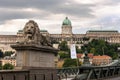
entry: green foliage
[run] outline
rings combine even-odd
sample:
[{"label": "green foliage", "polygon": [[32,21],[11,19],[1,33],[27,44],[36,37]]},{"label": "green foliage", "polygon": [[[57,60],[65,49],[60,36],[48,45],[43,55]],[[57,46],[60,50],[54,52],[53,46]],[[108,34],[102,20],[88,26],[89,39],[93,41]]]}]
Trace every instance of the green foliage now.
[{"label": "green foliage", "polygon": [[83,40],[84,41],[88,41],[90,39],[88,37],[84,37]]},{"label": "green foliage", "polygon": [[118,54],[117,53],[113,53],[114,55],[113,54],[113,59],[117,59],[118,58]]},{"label": "green foliage", "polygon": [[81,44],[81,42],[76,42],[76,44]]},{"label": "green foliage", "polygon": [[52,39],[51,44],[59,44],[59,42],[55,40],[53,40]]},{"label": "green foliage", "polygon": [[1,49],[0,52],[0,58],[3,58],[3,53]]},{"label": "green foliage", "polygon": [[8,63],[7,63],[3,65],[3,69],[6,70],[10,70],[14,68],[14,66],[12,64]]},{"label": "green foliage", "polygon": [[90,50],[90,54],[91,53],[95,54],[96,50],[95,52],[95,48],[91,48]]},{"label": "green foliage", "polygon": [[70,54],[63,51],[59,51],[58,54],[60,57],[60,59],[69,58],[70,56]]},{"label": "green foliage", "polygon": [[82,50],[85,51],[85,47],[87,49],[88,53],[93,53],[95,55],[106,55],[110,56],[114,59],[116,59],[118,57],[117,52],[117,47],[120,45],[116,44],[111,44],[103,40],[99,40],[93,39],[92,41],[82,47]]},{"label": "green foliage", "polygon": [[4,56],[10,56],[15,52],[10,51],[5,51]]},{"label": "green foliage", "polygon": [[76,53],[83,53],[81,49],[78,48],[78,46],[76,46]]},{"label": "green foliage", "polygon": [[2,70],[2,64],[0,64],[0,70]]},{"label": "green foliage", "polygon": [[62,51],[69,51],[69,49],[66,41],[62,41],[59,45],[59,49]]},{"label": "green foliage", "polygon": [[[77,65],[76,59],[74,59],[66,58],[64,61],[63,67],[76,67]],[[80,63],[78,62],[79,67],[80,65]],[[78,61],[78,60],[77,59],[77,61]]]}]

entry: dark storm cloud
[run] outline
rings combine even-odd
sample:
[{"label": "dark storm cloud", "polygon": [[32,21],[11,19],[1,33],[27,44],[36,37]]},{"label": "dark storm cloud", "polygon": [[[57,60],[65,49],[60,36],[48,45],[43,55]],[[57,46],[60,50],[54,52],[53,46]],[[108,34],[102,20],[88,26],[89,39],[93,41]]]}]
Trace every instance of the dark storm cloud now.
[{"label": "dark storm cloud", "polygon": [[51,8],[53,6],[58,5],[64,3],[64,0],[29,0],[31,1],[27,0],[3,0],[1,1],[0,2],[0,7],[7,7],[16,8],[14,7],[19,8],[31,7],[40,8]]},{"label": "dark storm cloud", "polygon": [[[62,14],[69,17],[73,16],[71,17],[75,18],[78,17],[80,19],[88,18],[86,20],[88,19],[89,20],[92,18],[93,18],[97,21],[99,17],[99,13],[96,12],[95,10],[98,10],[98,12],[100,11],[102,14],[100,14],[101,18],[103,17],[105,20],[106,18],[104,18],[104,14],[105,13],[98,9],[104,8],[105,6],[110,7],[108,6],[113,7],[117,6],[120,2],[120,0],[108,0],[102,1],[104,0],[99,0],[95,2],[92,2],[94,3],[88,1],[88,4],[87,2],[83,3],[80,3],[78,0],[78,3],[73,0],[0,0],[0,24],[3,25],[4,25],[6,20],[17,19],[28,19],[32,18],[33,19],[35,18],[43,20],[49,18],[51,18],[51,16],[55,15],[59,16],[59,13],[61,17],[61,13]],[[104,25],[107,26],[106,23],[110,24],[111,22],[111,26],[112,25],[111,21],[105,23],[106,20],[100,21],[100,20],[97,22],[94,22],[94,24],[92,26],[99,24],[100,22],[104,22]],[[86,29],[84,26],[84,30],[82,27],[81,31],[84,31],[88,29],[88,26]],[[117,24],[116,22],[116,26],[119,25],[119,20]],[[50,28],[51,32],[53,32],[55,31],[51,31],[53,30],[51,29]],[[93,21],[91,19],[91,21],[87,21],[89,22]],[[31,9],[30,11],[27,9]],[[73,31],[77,31],[77,32],[79,31],[75,30]],[[56,20],[56,17],[52,17],[55,18]],[[107,15],[112,15],[110,14],[109,14]],[[57,26],[53,25],[54,26],[56,27]],[[35,13],[34,11],[35,8]],[[60,32],[58,31],[57,31],[56,32]],[[93,0],[89,0],[91,1]],[[105,10],[107,10],[106,8]],[[84,20],[83,21],[84,23]]]},{"label": "dark storm cloud", "polygon": [[[26,11],[23,12],[21,9],[29,8],[33,8],[42,9],[47,12],[49,11],[47,10],[53,7],[53,6],[61,3],[63,1],[57,0],[29,0],[31,1],[25,0],[1,0],[0,3],[0,8],[2,8],[2,10],[0,10],[1,14],[0,12],[0,23],[4,22],[4,20],[13,19],[18,19],[29,18],[38,17],[43,18],[43,17],[48,15],[50,13],[46,14],[48,13],[38,13],[26,12],[28,11],[24,12]],[[12,11],[10,10],[13,9]],[[17,8],[17,12],[16,10]]]},{"label": "dark storm cloud", "polygon": [[[26,11],[21,9],[13,9],[11,10],[10,8],[10,11],[8,7],[8,11],[5,7],[6,10],[3,10],[4,8],[1,10],[0,9],[1,14],[0,15],[0,20],[14,19],[21,19],[28,18],[35,17],[35,14],[37,16],[41,16],[41,14],[43,18],[44,16],[40,13],[35,13],[30,11]],[[42,12],[45,14],[47,13]]]},{"label": "dark storm cloud", "polygon": [[[39,16],[42,20],[45,17],[50,16],[50,14],[65,14],[67,16],[74,16],[82,18],[92,18],[96,16],[92,14],[95,12],[93,11],[92,7],[96,7],[98,5],[96,4],[79,4],[71,0],[29,0],[31,1],[27,0],[1,0],[0,3],[0,8],[4,8],[4,10],[0,11],[1,12],[0,16],[0,20],[1,20],[5,21],[3,20],[14,19],[18,19],[29,18],[38,17],[39,19]],[[25,12],[24,10],[24,12],[20,9],[24,9],[26,8],[32,8],[44,11],[44,13],[39,13]],[[120,1],[120,0],[109,0],[108,3],[104,2],[103,5],[107,5],[118,4]],[[10,11],[9,9],[15,9],[14,11]],[[15,10],[18,9],[17,11]]]},{"label": "dark storm cloud", "polygon": [[[28,13],[24,13],[24,16],[22,12],[6,12],[8,13],[0,14],[0,20],[15,19],[24,18],[28,18],[30,16],[33,16],[29,14],[29,16],[26,14]],[[26,15],[27,15],[27,16],[26,17]]]},{"label": "dark storm cloud", "polygon": [[90,17],[94,17],[94,15],[92,15],[93,10],[90,8],[94,6],[95,5],[83,4],[85,5],[81,4],[82,5],[78,4],[71,4],[73,5],[65,6],[61,6],[60,9],[61,7],[60,11],[57,12],[63,13],[63,11],[66,15],[67,14],[79,17],[85,17],[83,18],[87,17],[86,18]]},{"label": "dark storm cloud", "polygon": [[[67,17],[67,15],[71,16],[84,17],[92,17],[95,15],[92,15],[92,11],[91,7],[95,6],[94,5],[80,4],[82,5],[78,4],[74,3],[75,2],[70,2],[70,0],[65,0],[67,1],[63,0],[29,0],[31,1],[27,0],[4,0],[0,1],[0,6],[1,8],[5,8],[6,10],[2,11],[1,12],[0,16],[1,18],[0,20],[12,19],[19,18],[29,18],[38,16],[42,18],[46,17],[44,16],[49,16],[50,13],[55,14],[65,14]],[[22,12],[21,9],[25,9],[23,8],[34,8],[45,11],[47,13],[45,14],[41,13],[35,14],[27,12]],[[15,10],[15,8],[20,10],[21,11],[7,11],[8,10],[6,9],[11,9],[14,8]],[[71,3],[68,5],[64,4],[66,3]],[[6,11],[6,12],[5,14],[4,11]]]}]

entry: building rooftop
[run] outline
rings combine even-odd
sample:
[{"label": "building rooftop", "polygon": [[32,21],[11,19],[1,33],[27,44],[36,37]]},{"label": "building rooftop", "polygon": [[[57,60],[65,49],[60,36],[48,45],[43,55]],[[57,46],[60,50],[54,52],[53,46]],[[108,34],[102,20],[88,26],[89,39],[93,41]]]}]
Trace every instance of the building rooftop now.
[{"label": "building rooftop", "polygon": [[116,30],[89,30],[85,33],[97,32],[113,32],[118,33],[118,31]]},{"label": "building rooftop", "polygon": [[[40,32],[49,32],[46,30],[40,30]],[[23,32],[23,30],[18,30],[18,32]]]},{"label": "building rooftop", "polygon": [[46,30],[40,30],[40,32],[49,32]]},{"label": "building rooftop", "polygon": [[18,32],[23,32],[23,30],[18,30]]},{"label": "building rooftop", "polygon": [[100,56],[93,56],[93,59],[111,59],[111,57],[107,55],[101,55],[103,56],[98,55]]},{"label": "building rooftop", "polygon": [[71,26],[71,21],[67,18],[69,17],[66,17],[63,22],[62,25],[67,25]]},{"label": "building rooftop", "polygon": [[[86,55],[82,53],[77,53],[77,58],[82,58]],[[91,58],[93,58],[94,55],[92,53],[88,53],[88,57]]]}]

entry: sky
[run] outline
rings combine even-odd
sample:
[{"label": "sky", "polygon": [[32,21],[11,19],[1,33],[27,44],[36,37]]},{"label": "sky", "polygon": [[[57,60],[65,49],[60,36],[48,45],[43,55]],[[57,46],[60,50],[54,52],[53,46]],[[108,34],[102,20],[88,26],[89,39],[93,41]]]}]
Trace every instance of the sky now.
[{"label": "sky", "polygon": [[71,20],[72,24],[73,32],[75,34],[84,34],[89,30],[118,30],[120,33],[120,0],[0,0],[0,34],[15,34],[19,31],[17,30],[22,30],[24,27],[26,22],[30,21],[28,20],[33,20],[38,23],[40,29],[42,30],[46,30],[50,33],[52,34],[56,33],[60,34],[61,32],[61,28],[63,20],[67,17]]}]

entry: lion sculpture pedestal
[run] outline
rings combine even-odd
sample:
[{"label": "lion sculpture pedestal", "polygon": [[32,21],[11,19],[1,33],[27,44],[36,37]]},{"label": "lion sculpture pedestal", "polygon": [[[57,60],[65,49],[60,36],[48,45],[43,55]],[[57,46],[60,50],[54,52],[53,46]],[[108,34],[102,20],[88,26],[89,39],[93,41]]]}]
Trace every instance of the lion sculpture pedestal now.
[{"label": "lion sculpture pedestal", "polygon": [[21,69],[25,67],[55,67],[54,58],[56,51],[55,49],[48,47],[50,48],[46,47],[31,45],[14,45],[12,46],[15,50],[16,48],[17,54],[17,58],[16,56],[17,62],[17,68],[20,68]]},{"label": "lion sculpture pedestal", "polygon": [[53,48],[50,43],[50,41],[46,37],[41,34],[38,26],[37,23],[32,20],[28,21],[30,22],[27,22],[23,30],[23,40],[18,41],[15,45],[11,45],[11,47],[15,49],[17,54],[16,61],[17,61],[17,65],[15,69],[20,69],[18,70],[24,71],[24,70],[29,72],[29,80],[57,80],[57,72],[55,68],[54,57],[56,54],[58,50]]},{"label": "lion sculpture pedestal", "polygon": [[24,36],[23,40],[18,41],[16,44],[17,45],[12,45],[11,47],[15,49],[17,53],[17,58],[16,56],[17,62],[17,67],[21,68],[28,67],[55,67],[54,61],[54,57],[57,52],[57,50],[53,48],[47,38],[41,34],[38,26],[37,23],[32,20],[28,21],[30,22],[27,22],[23,30],[23,38]]}]

